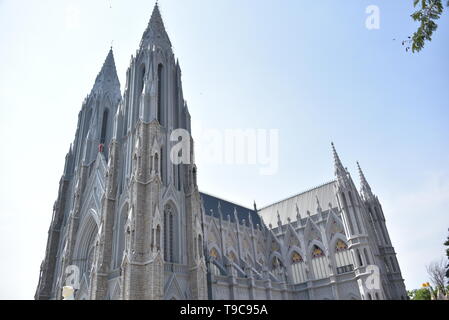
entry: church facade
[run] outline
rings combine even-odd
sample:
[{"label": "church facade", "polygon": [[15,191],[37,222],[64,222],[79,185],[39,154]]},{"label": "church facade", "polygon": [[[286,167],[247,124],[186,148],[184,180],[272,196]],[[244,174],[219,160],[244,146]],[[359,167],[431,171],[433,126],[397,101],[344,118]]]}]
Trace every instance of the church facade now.
[{"label": "church facade", "polygon": [[[180,66],[173,53],[170,40],[165,30],[157,4],[137,51],[131,59],[126,76],[126,85],[122,94],[111,49],[90,93],[83,101],[74,142],[68,151],[49,230],[46,252],[41,268],[35,299],[61,299],[64,285],[75,288],[75,299],[235,299],[358,299],[362,300],[406,299],[407,295],[394,248],[389,237],[382,208],[359,167],[361,190],[357,190],[349,172],[345,168],[332,144],[335,178],[330,182],[264,208],[247,208],[199,191],[197,183],[197,168],[193,162],[174,164],[170,152],[178,141],[171,138],[175,129],[191,132],[191,121],[188,107],[183,97]],[[189,158],[194,159],[193,138],[189,139]]]}]

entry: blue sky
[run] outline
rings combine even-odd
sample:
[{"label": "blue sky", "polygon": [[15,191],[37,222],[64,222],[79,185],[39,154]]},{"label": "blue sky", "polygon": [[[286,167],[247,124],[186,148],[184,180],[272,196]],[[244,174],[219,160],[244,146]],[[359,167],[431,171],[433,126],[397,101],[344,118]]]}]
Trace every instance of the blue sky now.
[{"label": "blue sky", "polygon": [[[418,28],[409,16],[413,12],[412,1],[386,0],[315,1],[233,0],[161,0],[160,5],[166,27],[183,72],[184,95],[188,103],[194,127],[222,129],[233,128],[255,128],[278,129],[280,136],[279,171],[275,175],[261,176],[256,166],[229,166],[208,164],[198,155],[199,181],[200,189],[250,207],[255,199],[260,207],[333,179],[333,171],[330,142],[334,141],[342,160],[358,183],[356,160],[360,161],[373,190],[381,200],[390,232],[408,288],[415,288],[427,280],[425,265],[444,256],[443,245],[449,225],[449,114],[448,91],[449,21],[447,12],[441,19],[433,41],[419,54],[408,54],[400,43]],[[0,0],[0,146],[4,151],[0,167],[0,253],[6,262],[0,265],[0,298],[32,299],[37,282],[40,263],[44,255],[48,228],[66,153],[74,137],[78,112],[82,101],[90,90],[112,42],[119,76],[123,88],[126,70],[150,17],[154,2],[146,0],[51,1]],[[367,5],[377,5],[380,10],[380,30],[368,30],[365,26]]]}]

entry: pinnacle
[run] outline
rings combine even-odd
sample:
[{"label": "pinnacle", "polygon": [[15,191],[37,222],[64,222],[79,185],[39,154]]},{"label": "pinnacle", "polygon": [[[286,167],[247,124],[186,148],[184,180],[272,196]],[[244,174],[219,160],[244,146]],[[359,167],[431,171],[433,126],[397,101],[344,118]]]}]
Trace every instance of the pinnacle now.
[{"label": "pinnacle", "polygon": [[357,165],[359,173],[361,186],[361,191],[364,197],[367,198],[373,196],[370,186],[367,181],[361,168],[359,162],[357,162]]},{"label": "pinnacle", "polygon": [[332,142],[331,144],[333,153],[335,170],[335,174],[337,175],[344,174],[345,170],[342,164],[338,154],[335,147],[334,143]]},{"label": "pinnacle", "polygon": [[156,2],[148,25],[143,35],[141,42],[141,46],[150,42],[158,42],[163,44],[171,48],[171,43],[167,34],[165,28],[161,14],[159,8],[158,2]]},{"label": "pinnacle", "polygon": [[111,47],[101,69],[96,78],[92,91],[96,93],[109,91],[117,95],[117,98],[120,98],[121,95],[120,90],[120,83],[117,74],[114,56],[112,47]]}]

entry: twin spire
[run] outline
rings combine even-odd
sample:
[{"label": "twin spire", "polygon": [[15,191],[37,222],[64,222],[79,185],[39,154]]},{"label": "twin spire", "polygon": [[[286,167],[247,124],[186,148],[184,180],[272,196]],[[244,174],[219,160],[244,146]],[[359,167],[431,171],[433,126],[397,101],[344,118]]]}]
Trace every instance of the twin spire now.
[{"label": "twin spire", "polygon": [[[96,78],[95,83],[92,89],[92,93],[99,93],[110,92],[114,98],[120,98],[121,96],[119,79],[117,74],[113,51],[111,47],[100,72],[99,73]],[[141,40],[141,48],[151,43],[161,46],[171,48],[171,42],[166,32],[158,4],[156,1],[150,20]]]},{"label": "twin spire", "polygon": [[112,47],[111,48],[99,73],[96,78],[94,85],[92,89],[92,93],[98,93],[96,94],[108,92],[111,94],[111,98],[119,99],[121,98],[120,85],[119,79],[117,73],[113,52]]},{"label": "twin spire", "polygon": [[[374,194],[372,193],[370,185],[369,185],[361,168],[359,162],[357,162],[357,165],[360,178],[360,184],[361,188],[360,191],[364,199],[367,200],[374,198]],[[336,175],[338,179],[345,178],[346,176],[347,171],[344,167],[340,159],[335,147],[334,143],[332,141],[331,145],[334,159],[335,175]]]}]

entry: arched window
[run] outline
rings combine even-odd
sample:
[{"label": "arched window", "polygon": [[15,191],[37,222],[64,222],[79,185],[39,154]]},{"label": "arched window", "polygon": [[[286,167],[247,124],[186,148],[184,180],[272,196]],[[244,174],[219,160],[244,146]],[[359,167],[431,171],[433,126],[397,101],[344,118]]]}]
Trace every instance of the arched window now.
[{"label": "arched window", "polygon": [[376,300],[380,300],[379,295],[377,292],[375,294]]},{"label": "arched window", "polygon": [[166,205],[164,209],[164,225],[165,229],[164,236],[164,257],[165,261],[175,263],[177,256],[176,251],[177,247],[176,246],[174,234],[175,228],[175,213],[173,209],[170,205]]},{"label": "arched window", "polygon": [[335,259],[337,274],[340,274],[349,272],[353,271],[354,267],[352,266],[354,265],[353,260],[347,245],[345,242],[339,239],[336,243],[335,246]]},{"label": "arched window", "polygon": [[368,300],[372,300],[372,297],[370,293],[368,293]]},{"label": "arched window", "polygon": [[162,101],[163,95],[163,66],[164,65],[160,64],[158,66],[158,86],[157,105],[157,118],[160,124],[162,125],[162,114],[163,110],[162,106],[163,100]]},{"label": "arched window", "polygon": [[140,70],[139,80],[138,84],[139,84],[138,90],[138,94],[142,94],[145,84],[145,77],[146,69],[145,64],[142,64]]},{"label": "arched window", "polygon": [[101,130],[101,134],[100,143],[103,144],[105,143],[107,131],[108,117],[108,113],[109,113],[108,109],[105,109],[103,113],[102,125]]},{"label": "arched window", "polygon": [[209,255],[211,260],[215,260],[219,258],[219,255],[216,249],[214,248],[213,248],[209,251]]},{"label": "arched window", "polygon": [[198,235],[198,249],[199,257],[202,258],[203,254],[203,248],[202,239],[201,235]]},{"label": "arched window", "polygon": [[358,259],[359,266],[363,266],[363,262],[361,254],[359,249],[356,250]]},{"label": "arched window", "polygon": [[156,250],[159,251],[160,249],[160,242],[161,230],[160,225],[157,225],[156,232]]},{"label": "arched window", "polygon": [[328,269],[328,261],[323,250],[319,247],[316,245],[314,245],[312,251],[312,268],[314,273],[315,279],[320,279],[328,277],[329,274]]},{"label": "arched window", "polygon": [[126,248],[125,247],[125,240],[126,232],[125,227],[128,216],[128,204],[125,204],[125,205],[121,211],[119,220],[118,233],[117,254],[117,258],[115,266],[119,267],[122,261],[124,252]]},{"label": "arched window", "polygon": [[304,261],[301,255],[295,251],[292,254],[291,258],[292,270],[292,275],[293,283],[295,284],[302,283],[307,281],[307,277],[306,268]]},{"label": "arched window", "polygon": [[162,146],[160,152],[161,153],[160,156],[160,173],[161,181],[164,182],[165,167],[164,160],[164,152],[163,154],[164,150]]}]

